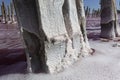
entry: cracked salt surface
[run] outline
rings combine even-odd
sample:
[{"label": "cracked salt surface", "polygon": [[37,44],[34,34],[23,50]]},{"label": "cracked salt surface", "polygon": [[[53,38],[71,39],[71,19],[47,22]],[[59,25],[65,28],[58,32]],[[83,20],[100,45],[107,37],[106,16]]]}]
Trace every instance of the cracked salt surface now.
[{"label": "cracked salt surface", "polygon": [[84,58],[81,60],[77,62],[73,65],[67,69],[63,72],[56,74],[47,75],[45,74],[25,74],[27,75],[19,74],[13,74],[0,77],[0,80],[120,80],[120,47],[113,47],[111,46],[115,43],[113,42],[108,42],[94,41],[90,40],[91,47],[95,49],[96,51],[93,56],[88,57]]}]

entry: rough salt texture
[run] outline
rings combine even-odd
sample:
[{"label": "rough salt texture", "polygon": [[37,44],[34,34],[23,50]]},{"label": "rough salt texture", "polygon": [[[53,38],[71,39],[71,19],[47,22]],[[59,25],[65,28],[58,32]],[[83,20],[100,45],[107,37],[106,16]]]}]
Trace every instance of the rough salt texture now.
[{"label": "rough salt texture", "polygon": [[114,44],[114,42],[102,42],[98,40],[99,41],[94,41],[90,40],[90,43],[91,47],[95,49],[96,51],[93,56],[87,57],[77,62],[73,65],[64,71],[58,74],[48,75],[50,74],[25,74],[27,75],[19,74],[15,74],[7,75],[0,77],[0,80],[120,80],[120,54],[119,56],[120,51],[118,47],[112,47],[112,44]]},{"label": "rough salt texture", "polygon": [[[58,71],[61,71],[63,67],[64,68],[73,63],[79,58],[80,54],[81,52],[82,54],[81,48],[84,52],[83,53],[87,52],[86,53],[85,55],[88,55],[88,50],[83,46],[87,44],[84,43],[82,36],[83,38],[82,34],[78,20],[77,10],[76,6],[76,2],[71,0],[67,0],[63,1],[64,0],[58,1],[54,0],[56,1],[50,0],[52,1],[46,0],[38,0],[39,11],[40,13],[40,18],[43,29],[43,30],[45,33],[48,41],[50,40],[50,42],[47,42],[44,44],[50,47],[49,48],[45,47],[47,62],[46,60],[49,69],[51,73]],[[64,38],[55,39],[58,37],[62,37]],[[59,58],[57,59],[56,60],[56,55]],[[54,56],[54,61],[53,59]],[[63,20],[64,18],[64,22]],[[64,43],[66,44],[63,44]]]},{"label": "rough salt texture", "polygon": [[75,51],[75,52],[76,58],[78,54],[79,55],[81,49],[81,45],[80,40],[81,42],[80,36],[82,35],[80,30],[80,26],[79,25],[77,12],[75,0],[65,0],[63,7],[63,11],[64,19],[66,25],[66,29],[68,33],[70,40],[71,38],[72,43],[72,47]]},{"label": "rough salt texture", "polygon": [[[86,38],[82,36],[85,36],[86,32],[82,32],[80,28],[81,25],[79,25],[78,18],[77,10],[76,5],[76,1],[70,0],[59,0],[61,1],[55,0],[36,0],[36,2],[32,0],[25,0],[27,1],[21,0],[14,0],[15,5],[18,18],[20,26],[22,26],[23,30],[23,36],[27,47],[28,53],[29,53],[31,57],[31,61],[32,67],[33,72],[40,71],[39,69],[44,69],[51,73],[58,72],[62,70],[67,67],[73,63],[77,60],[78,60],[81,55],[81,53],[87,55],[88,55],[90,48],[89,50],[88,45],[84,39]],[[83,6],[82,4],[80,1],[79,5]],[[82,22],[85,22],[85,19],[83,19]],[[84,25],[84,29],[85,31],[85,27]]]},{"label": "rough salt texture", "polygon": [[46,57],[46,63],[48,67],[50,73],[56,72],[57,68],[57,67],[62,60],[65,54],[66,50],[66,43],[67,37],[66,39],[67,35],[67,32],[65,27],[64,20],[62,13],[62,6],[64,2],[64,0],[59,1],[55,0],[38,0],[38,6],[39,6],[38,10],[40,14],[38,15],[40,16],[39,19],[40,20],[42,25],[41,25],[47,39],[47,41],[44,41],[45,46],[44,50],[45,48],[45,53],[44,53]]},{"label": "rough salt texture", "polygon": [[76,0],[76,5],[78,17],[80,28],[80,29],[82,33],[82,36],[84,37],[80,37],[81,39],[82,47],[82,51],[81,52],[83,56],[88,56],[89,54],[87,53],[91,52],[91,51],[88,41],[86,27],[86,20],[84,8],[84,4],[83,0]]},{"label": "rough salt texture", "polygon": [[57,37],[58,36],[67,34],[65,27],[64,20],[62,13],[62,6],[64,2],[64,0],[58,0],[60,1],[56,0],[38,0],[38,6],[39,6],[38,10],[40,14],[38,15],[41,17],[39,17],[41,21],[41,24],[42,28],[44,31],[46,35],[48,40],[54,37]]}]

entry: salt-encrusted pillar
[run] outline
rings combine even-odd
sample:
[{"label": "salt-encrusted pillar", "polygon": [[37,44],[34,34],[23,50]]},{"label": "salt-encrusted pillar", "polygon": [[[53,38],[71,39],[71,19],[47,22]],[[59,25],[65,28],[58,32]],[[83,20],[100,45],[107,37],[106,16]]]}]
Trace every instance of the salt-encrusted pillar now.
[{"label": "salt-encrusted pillar", "polygon": [[6,7],[4,2],[3,1],[1,7],[2,19],[2,23],[7,23],[7,16]]},{"label": "salt-encrusted pillar", "polygon": [[82,49],[82,55],[84,56],[88,56],[91,51],[91,48],[90,48],[87,36],[86,25],[86,20],[84,8],[84,4],[83,0],[74,0],[76,1],[76,5],[78,17],[79,22],[80,30],[82,33],[81,39]]},{"label": "salt-encrusted pillar", "polygon": [[11,20],[13,24],[16,23],[15,18],[15,12],[13,2],[11,2],[10,5],[11,16]]},{"label": "salt-encrusted pillar", "polygon": [[114,39],[112,38],[119,37],[120,35],[120,28],[118,20],[117,10],[116,5],[116,0],[101,0],[100,5],[101,3],[101,38]]},{"label": "salt-encrusted pillar", "polygon": [[14,0],[14,2],[18,19],[19,20],[19,24],[22,26],[23,30],[23,35],[26,45],[29,55],[30,53],[31,61],[31,67],[33,72],[40,72],[40,70],[52,72],[56,72],[56,68],[62,60],[66,52],[66,50],[67,32],[65,27],[64,20],[62,13],[62,7],[64,0],[58,1],[42,0],[38,0],[38,2],[35,2],[35,0]]},{"label": "salt-encrusted pillar", "polygon": [[46,65],[46,61],[45,52],[44,47],[45,49],[45,42],[44,44],[45,38],[45,36],[42,28],[39,24],[38,20],[38,16],[36,4],[35,0],[13,0],[16,12],[18,22],[21,28],[22,36],[23,34],[24,41],[26,45],[26,52],[28,63],[28,68],[29,72],[36,72],[34,73],[41,72],[48,72],[48,69]]},{"label": "salt-encrusted pillar", "polygon": [[[61,1],[55,0],[38,0],[37,4],[38,3],[39,3],[38,6],[39,10],[38,10],[40,18],[39,21],[41,21],[42,27],[46,35],[48,41],[45,42],[47,42],[46,45],[47,45],[45,48],[47,59],[47,64],[50,71],[51,72],[55,72],[61,70],[63,68],[64,68],[73,63],[77,60],[78,60],[79,56],[80,56],[83,49],[87,47],[83,47],[83,45],[86,45],[87,41],[86,43],[83,39],[83,34],[82,34],[78,20],[76,5],[76,2],[73,0],[59,0]],[[88,49],[86,49],[86,54],[83,55],[88,55]],[[61,49],[59,44],[62,44],[61,47],[62,45]],[[57,59],[55,58],[56,56],[60,58]],[[50,42],[54,42],[54,46],[53,43]],[[49,48],[47,48],[47,46],[49,46]],[[56,50],[60,49],[59,50],[59,51]],[[54,61],[55,59],[55,63]]]},{"label": "salt-encrusted pillar", "polygon": [[67,32],[72,43],[72,49],[74,50],[74,54],[72,56],[76,57],[76,58],[80,56],[81,53],[80,52],[82,45],[81,46],[81,41],[80,37],[82,36],[81,33],[79,25],[77,12],[75,0],[65,0],[64,4],[62,8],[63,10],[64,19]]},{"label": "salt-encrusted pillar", "polygon": [[[23,33],[22,31],[23,36],[26,46],[27,56],[28,54],[31,55],[27,57],[28,61],[31,65],[28,67],[31,68],[32,72],[42,72],[40,71],[54,73],[60,71],[65,68],[69,65],[75,62],[80,56],[81,50],[84,48],[81,46],[85,45],[85,42],[83,38],[83,35],[80,28],[78,20],[76,5],[76,2],[73,0],[14,0],[15,7],[18,20],[19,24],[22,28]],[[84,44],[82,43],[83,41],[84,43]]]},{"label": "salt-encrusted pillar", "polygon": [[8,4],[7,8],[8,16],[7,14],[8,20],[8,24],[11,23],[11,15],[10,10],[10,6]]}]

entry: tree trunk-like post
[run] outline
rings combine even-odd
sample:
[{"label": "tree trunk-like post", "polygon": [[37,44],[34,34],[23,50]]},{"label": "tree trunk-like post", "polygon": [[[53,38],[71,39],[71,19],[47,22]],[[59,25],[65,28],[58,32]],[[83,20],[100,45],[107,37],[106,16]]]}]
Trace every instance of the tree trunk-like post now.
[{"label": "tree trunk-like post", "polygon": [[10,6],[8,4],[7,8],[8,12],[7,10],[8,14],[7,16],[8,18],[8,24],[11,23],[11,15],[10,10]]},{"label": "tree trunk-like post", "polygon": [[16,23],[15,19],[15,15],[13,2],[10,3],[11,16],[11,20],[13,24]]},{"label": "tree trunk-like post", "polygon": [[92,17],[95,17],[95,10],[93,8],[92,13]]},{"label": "tree trunk-like post", "polygon": [[[82,55],[87,56],[89,55],[90,48],[88,47],[87,34],[86,36],[85,25],[86,23],[85,18],[85,14],[83,4],[83,2],[79,1],[78,6],[76,6],[77,0],[13,0],[14,2],[16,13],[19,24],[22,29],[22,32],[25,44],[26,44],[26,53],[29,67],[27,68],[33,72],[44,72],[55,73],[60,71],[72,64],[79,59]],[[82,6],[82,14],[84,14],[84,18],[81,19],[80,15],[79,16],[78,15],[81,10],[79,11],[78,7],[81,7]],[[87,52],[82,52],[85,50]],[[82,26],[82,31],[81,29]]]},{"label": "tree trunk-like post", "polygon": [[118,21],[117,11],[115,2],[117,1],[115,0],[101,0],[101,38],[113,39],[114,38],[120,36],[120,29]]},{"label": "tree trunk-like post", "polygon": [[3,1],[1,6],[2,18],[2,23],[7,23],[7,15],[6,8],[4,3]]},{"label": "tree trunk-like post", "polygon": [[[81,53],[84,53],[83,56],[89,55],[90,54],[87,54],[91,52],[91,48],[90,48],[87,36],[86,25],[86,20],[84,8],[84,4],[83,0],[76,0],[76,4],[78,17],[80,29],[82,33],[83,37],[83,41],[85,42],[82,42],[83,51],[82,49],[83,52]],[[81,39],[81,41],[82,41],[82,40]]]},{"label": "tree trunk-like post", "polygon": [[120,27],[118,19],[118,16],[116,4],[116,0],[113,0],[113,3],[115,15],[115,33],[116,37],[120,37]]}]

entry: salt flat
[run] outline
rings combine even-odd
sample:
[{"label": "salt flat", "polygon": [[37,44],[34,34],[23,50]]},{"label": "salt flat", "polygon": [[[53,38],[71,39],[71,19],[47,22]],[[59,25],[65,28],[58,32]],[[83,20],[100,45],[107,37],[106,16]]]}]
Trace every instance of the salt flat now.
[{"label": "salt flat", "polygon": [[100,40],[96,40],[96,41],[91,40],[89,41],[91,46],[91,47],[95,49],[96,50],[94,54],[93,55],[93,56],[86,57],[81,60],[78,61],[67,69],[64,69],[66,70],[62,72],[57,74],[24,74],[26,75],[22,74],[15,74],[5,75],[0,77],[0,80],[120,80],[120,47],[112,47],[113,44],[118,43],[120,42],[112,42],[114,41],[106,42],[101,42]]}]

